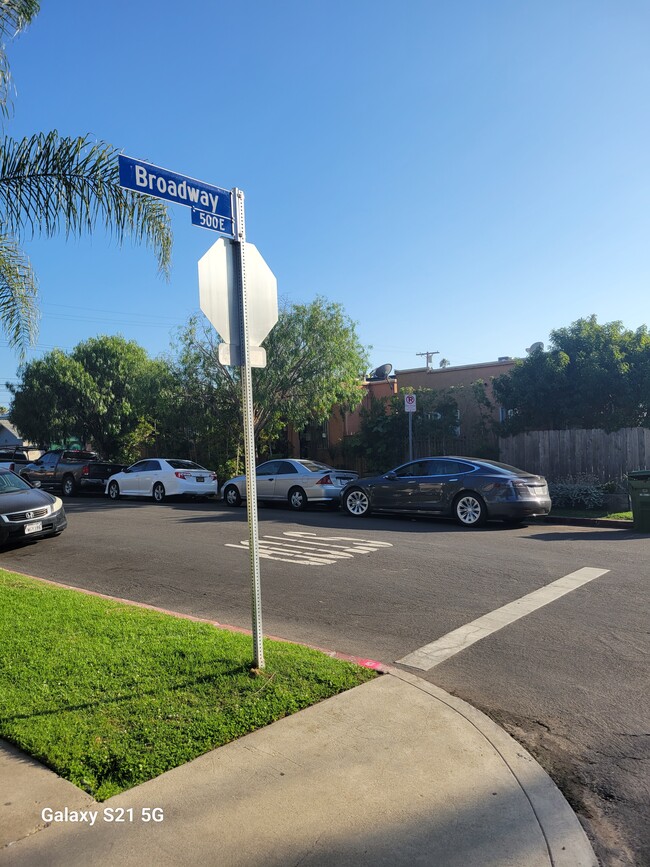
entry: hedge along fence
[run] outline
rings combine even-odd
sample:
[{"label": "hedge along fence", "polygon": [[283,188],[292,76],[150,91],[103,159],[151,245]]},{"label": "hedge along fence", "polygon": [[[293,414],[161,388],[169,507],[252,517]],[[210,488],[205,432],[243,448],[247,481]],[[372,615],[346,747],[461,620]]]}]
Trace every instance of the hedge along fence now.
[{"label": "hedge along fence", "polygon": [[597,429],[551,430],[527,432],[510,437],[499,437],[499,457],[501,461],[532,472],[541,474],[552,480],[587,474],[598,478],[602,483],[620,480],[630,471],[650,467],[650,428],[626,428],[612,433]]}]

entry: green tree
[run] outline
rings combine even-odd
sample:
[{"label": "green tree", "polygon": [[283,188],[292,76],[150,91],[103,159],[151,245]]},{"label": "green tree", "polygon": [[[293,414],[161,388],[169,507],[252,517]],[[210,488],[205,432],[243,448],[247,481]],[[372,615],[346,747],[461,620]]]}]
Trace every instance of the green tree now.
[{"label": "green tree", "polygon": [[[354,323],[346,316],[341,305],[318,298],[311,303],[293,305],[281,310],[278,322],[264,342],[267,354],[267,367],[253,370],[254,423],[258,449],[263,455],[289,424],[299,431],[309,423],[326,421],[335,406],[356,407],[362,399],[360,383],[368,366],[367,352],[358,339]],[[176,365],[177,397],[172,411],[176,418],[181,414],[194,441],[219,454],[219,465],[227,458],[233,460],[242,455],[243,424],[241,414],[241,392],[240,369],[224,367],[218,360],[218,336],[206,320],[194,317],[181,333]],[[167,422],[166,429],[172,431],[175,424]]]},{"label": "green tree", "polygon": [[645,325],[634,331],[625,329],[620,321],[598,324],[596,315],[577,320],[569,326],[550,332],[551,346],[549,351],[535,350],[527,359],[519,361],[509,373],[495,379],[493,385],[495,399],[512,415],[502,426],[509,433],[539,429],[591,428],[612,431],[625,427],[650,426],[650,336]]},{"label": "green tree", "polygon": [[142,447],[155,434],[159,395],[169,382],[169,370],[163,361],[149,359],[147,352],[134,341],[128,341],[120,336],[102,336],[81,342],[69,355],[56,349],[38,360],[23,365],[19,371],[20,381],[17,386],[8,385],[13,394],[10,417],[23,436],[42,445],[74,439],[90,444],[107,459],[129,460],[138,456]]},{"label": "green tree", "polygon": [[[106,226],[120,244],[128,237],[152,247],[158,259],[160,269],[167,274],[170,265],[171,235],[169,218],[163,202],[124,190],[119,185],[117,149],[103,141],[96,141],[90,136],[66,137],[52,131],[17,140],[5,136],[0,143],[0,323],[10,344],[24,357],[25,348],[36,338],[38,317],[36,276],[22,247],[23,242],[38,234],[50,237],[62,232],[66,237],[91,232],[99,225]],[[14,37],[32,21],[40,9],[39,0],[0,0],[0,38]],[[12,85],[7,57],[3,44],[0,48],[0,113],[6,118],[10,116]]]},{"label": "green tree", "polygon": [[44,448],[55,442],[64,442],[76,438],[86,442],[85,432],[78,421],[80,400],[84,397],[84,402],[92,402],[94,395],[94,384],[85,372],[80,364],[60,350],[55,350],[19,368],[20,382],[16,385],[6,383],[13,396],[10,407],[10,419],[26,439]]},{"label": "green tree", "polygon": [[372,398],[368,409],[361,409],[361,426],[359,432],[351,439],[352,455],[361,457],[367,470],[371,472],[383,472],[408,460],[408,415],[404,410],[404,395],[409,392],[417,395],[417,412],[413,413],[412,429],[413,441],[417,451],[427,454],[445,453],[454,440],[456,428],[458,424],[457,415],[458,405],[452,388],[441,391],[421,388],[416,390],[409,388],[400,390],[400,394],[389,397]]}]

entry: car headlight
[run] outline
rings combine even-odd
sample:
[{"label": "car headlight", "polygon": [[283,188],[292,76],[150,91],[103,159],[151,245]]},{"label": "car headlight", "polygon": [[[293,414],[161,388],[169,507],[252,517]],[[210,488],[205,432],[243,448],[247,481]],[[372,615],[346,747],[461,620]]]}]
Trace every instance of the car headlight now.
[{"label": "car headlight", "polygon": [[63,504],[62,500],[58,497],[54,496],[54,503],[51,508],[53,514],[57,512],[62,508],[63,508]]}]

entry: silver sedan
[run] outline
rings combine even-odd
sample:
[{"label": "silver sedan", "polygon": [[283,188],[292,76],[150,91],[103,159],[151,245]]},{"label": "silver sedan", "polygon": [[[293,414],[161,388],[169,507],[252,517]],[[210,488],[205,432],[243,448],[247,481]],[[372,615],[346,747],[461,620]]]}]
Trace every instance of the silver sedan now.
[{"label": "silver sedan", "polygon": [[[265,462],[256,468],[257,500],[262,501],[286,501],[293,510],[302,510],[310,503],[327,503],[338,504],[343,487],[358,477],[356,472],[336,469],[316,461],[299,459],[278,459]],[[226,482],[223,488],[223,500],[229,506],[239,506],[246,497],[246,476],[238,476]]]}]

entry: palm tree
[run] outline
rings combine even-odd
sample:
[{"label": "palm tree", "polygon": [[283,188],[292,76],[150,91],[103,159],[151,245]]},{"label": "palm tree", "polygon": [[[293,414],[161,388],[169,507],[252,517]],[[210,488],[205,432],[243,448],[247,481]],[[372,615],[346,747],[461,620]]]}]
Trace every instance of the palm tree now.
[{"label": "palm tree", "polygon": [[[103,224],[121,244],[127,237],[153,248],[161,273],[169,273],[172,238],[169,219],[165,206],[161,201],[122,189],[119,185],[117,149],[105,142],[93,140],[90,136],[64,137],[52,130],[17,141],[6,136],[0,143],[0,325],[12,347],[24,358],[25,349],[36,339],[38,325],[37,280],[20,242],[39,233],[49,238],[63,231],[66,237],[90,232]],[[0,38],[15,36],[28,25],[40,9],[40,0],[0,0]],[[6,118],[10,116],[12,84],[6,53],[3,44],[0,48],[0,113]]]}]

